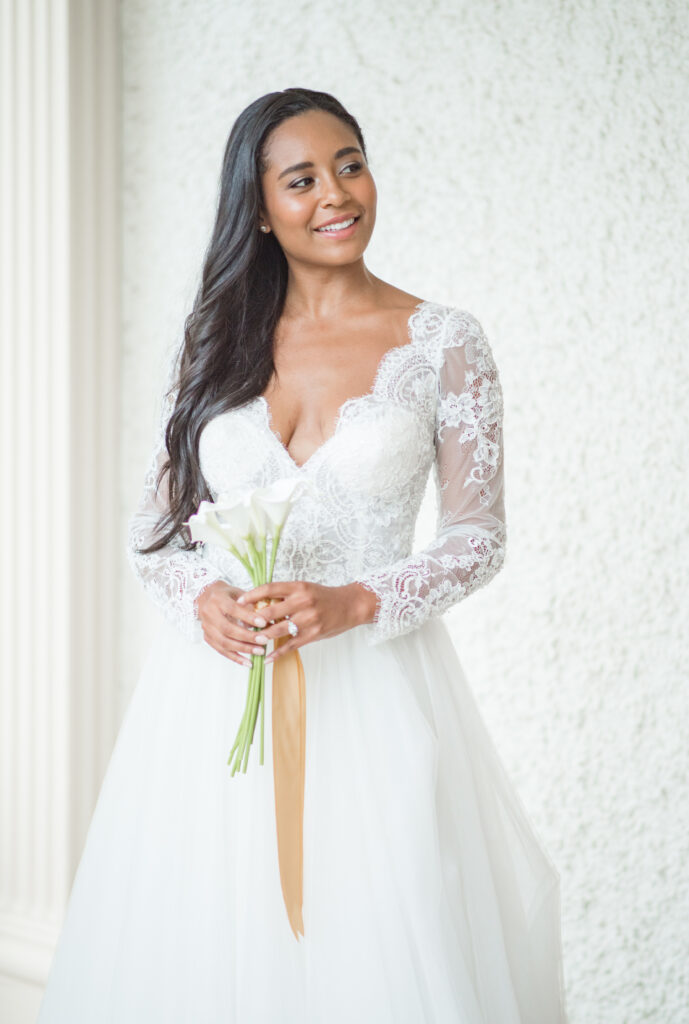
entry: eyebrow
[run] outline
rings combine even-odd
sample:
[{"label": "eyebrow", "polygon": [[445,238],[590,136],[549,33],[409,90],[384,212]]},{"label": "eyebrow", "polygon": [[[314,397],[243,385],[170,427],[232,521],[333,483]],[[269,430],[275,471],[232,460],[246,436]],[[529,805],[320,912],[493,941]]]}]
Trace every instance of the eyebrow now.
[{"label": "eyebrow", "polygon": [[[290,166],[282,171],[278,176],[278,180],[290,173],[315,166],[312,162],[302,162]],[[358,147],[350,146],[339,149],[334,155],[334,159],[338,159],[351,153],[358,153],[363,156],[363,155]]]}]

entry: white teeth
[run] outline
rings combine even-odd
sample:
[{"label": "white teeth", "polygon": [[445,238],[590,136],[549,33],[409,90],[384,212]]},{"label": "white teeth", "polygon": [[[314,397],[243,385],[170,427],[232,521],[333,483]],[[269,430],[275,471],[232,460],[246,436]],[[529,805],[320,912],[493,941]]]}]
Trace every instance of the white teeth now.
[{"label": "white teeth", "polygon": [[315,230],[332,232],[342,230],[352,225],[356,218],[350,218],[346,220],[341,222],[316,229]]}]

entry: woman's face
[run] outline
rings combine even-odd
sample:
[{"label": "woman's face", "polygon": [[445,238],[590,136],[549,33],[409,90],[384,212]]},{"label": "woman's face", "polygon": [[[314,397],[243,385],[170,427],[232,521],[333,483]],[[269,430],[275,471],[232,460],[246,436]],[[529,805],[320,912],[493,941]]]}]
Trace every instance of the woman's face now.
[{"label": "woman's face", "polygon": [[[288,260],[320,265],[343,265],[360,259],[370,239],[375,221],[377,194],[375,184],[354,132],[336,116],[321,110],[312,110],[283,121],[267,138],[263,154],[268,167],[262,178],[264,204],[261,213],[261,221],[274,233]],[[356,218],[353,225],[344,229],[325,231],[320,229],[329,221],[347,219]]]}]

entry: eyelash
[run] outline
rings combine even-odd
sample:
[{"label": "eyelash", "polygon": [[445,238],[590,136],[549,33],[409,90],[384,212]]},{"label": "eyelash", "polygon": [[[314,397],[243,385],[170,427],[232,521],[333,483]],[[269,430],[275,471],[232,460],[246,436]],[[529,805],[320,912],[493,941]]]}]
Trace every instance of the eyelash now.
[{"label": "eyelash", "polygon": [[[299,184],[299,182],[306,181],[310,179],[309,175],[293,181],[289,187],[293,188]],[[345,166],[342,170],[352,167],[356,170],[361,169],[362,165],[360,162],[355,162]]]}]

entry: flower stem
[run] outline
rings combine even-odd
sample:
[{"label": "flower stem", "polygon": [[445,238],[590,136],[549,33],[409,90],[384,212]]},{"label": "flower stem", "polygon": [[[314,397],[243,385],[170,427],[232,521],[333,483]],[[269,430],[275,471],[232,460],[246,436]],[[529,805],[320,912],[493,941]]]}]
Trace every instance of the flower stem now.
[{"label": "flower stem", "polygon": [[[250,751],[254,737],[259,708],[261,712],[260,743],[259,764],[264,765],[264,723],[265,701],[265,665],[264,654],[253,656],[248,680],[246,700],[243,715],[233,747],[228,760],[228,765],[234,760],[231,775],[241,768],[242,773],[246,773]],[[258,549],[250,536],[246,538],[248,555],[248,559],[240,559],[245,566],[255,587],[271,581],[275,552],[271,552],[270,577],[266,578],[267,547],[265,535]]]},{"label": "flower stem", "polygon": [[260,765],[264,765],[264,722],[265,700],[265,659],[262,659],[261,664],[260,693],[261,720],[260,739],[260,757],[259,761]]},{"label": "flower stem", "polygon": [[257,664],[250,695],[250,707],[247,728],[247,740],[244,763],[242,771],[246,772],[250,748],[253,742],[261,691],[261,683],[262,665],[260,664],[262,657],[261,655],[256,655]]},{"label": "flower stem", "polygon": [[267,582],[272,582],[274,564],[279,540],[282,529],[282,526],[276,528],[272,541],[271,548],[271,555],[269,568],[267,576]]},{"label": "flower stem", "polygon": [[251,696],[253,688],[253,679],[255,675],[257,666],[257,657],[252,655],[252,663],[250,669],[248,680],[247,693],[243,715],[239,727],[236,738],[228,759],[228,766],[231,762],[233,753],[237,750],[236,762],[234,766],[231,774],[234,775],[243,756],[245,751],[251,704]]}]

